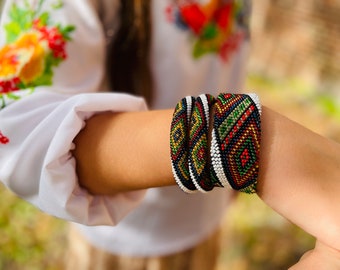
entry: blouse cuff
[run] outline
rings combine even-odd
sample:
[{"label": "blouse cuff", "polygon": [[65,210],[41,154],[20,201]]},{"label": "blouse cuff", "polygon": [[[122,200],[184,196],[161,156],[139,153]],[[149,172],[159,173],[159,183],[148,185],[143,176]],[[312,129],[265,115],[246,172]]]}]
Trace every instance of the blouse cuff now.
[{"label": "blouse cuff", "polygon": [[[113,93],[85,94],[70,96],[61,95],[56,93],[41,91],[7,107],[1,111],[0,118],[5,120],[1,122],[1,128],[10,139],[10,143],[2,148],[7,156],[4,160],[0,157],[0,172],[6,172],[0,178],[10,189],[20,196],[38,207],[45,212],[63,219],[87,225],[114,225],[139,204],[145,195],[145,190],[120,193],[113,196],[93,196],[79,186],[75,168],[75,160],[71,153],[74,148],[73,140],[85,125],[85,121],[96,113],[107,111],[119,112],[124,111],[140,111],[148,109],[143,99],[124,94]],[[40,107],[35,104],[46,104]]]}]

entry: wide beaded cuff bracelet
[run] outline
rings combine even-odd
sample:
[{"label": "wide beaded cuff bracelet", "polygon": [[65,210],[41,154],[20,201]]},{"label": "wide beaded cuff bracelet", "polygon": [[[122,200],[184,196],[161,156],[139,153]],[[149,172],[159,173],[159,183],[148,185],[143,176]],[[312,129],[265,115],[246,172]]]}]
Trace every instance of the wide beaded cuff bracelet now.
[{"label": "wide beaded cuff bracelet", "polygon": [[228,186],[236,190],[248,193],[255,193],[256,189],[259,167],[259,158],[261,134],[260,124],[260,118],[261,108],[258,97],[253,94],[248,95],[242,94],[220,94],[217,98],[215,105],[214,124],[212,136],[210,152],[211,158],[211,174],[221,182],[224,187]]}]

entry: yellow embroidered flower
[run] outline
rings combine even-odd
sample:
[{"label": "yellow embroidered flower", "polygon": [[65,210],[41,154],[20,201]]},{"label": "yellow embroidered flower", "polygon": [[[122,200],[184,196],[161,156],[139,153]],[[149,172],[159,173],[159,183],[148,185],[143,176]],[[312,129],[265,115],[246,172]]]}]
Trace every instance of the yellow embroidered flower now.
[{"label": "yellow embroidered flower", "polygon": [[[54,70],[57,67],[68,58],[66,47],[67,43],[72,40],[71,33],[75,30],[75,26],[69,24],[64,26],[59,23],[53,21],[50,16],[51,10],[58,10],[63,8],[63,0],[58,0],[58,5],[49,5],[48,0],[41,0],[37,1],[20,1],[13,1],[13,3],[9,8],[7,16],[9,20],[0,31],[5,32],[6,40],[6,44],[0,46],[0,110],[13,101],[19,99],[24,96],[14,92],[22,90],[30,90],[29,94],[34,92],[35,87],[42,86],[49,86],[53,84]],[[32,2],[30,6],[29,2]]]},{"label": "yellow embroidered flower", "polygon": [[14,49],[12,45],[7,45],[0,50],[0,78],[7,79],[11,79],[17,72],[19,64],[17,53],[15,49]]},{"label": "yellow embroidered flower", "polygon": [[47,45],[46,41],[42,41],[40,38],[40,34],[32,31],[33,32],[27,33],[20,38],[15,44],[19,50],[21,49],[26,50],[30,57],[25,62],[19,74],[19,78],[25,83],[29,83],[33,81],[37,78],[43,73],[45,65],[45,56],[47,52]]},{"label": "yellow embroidered flower", "polygon": [[40,33],[33,31],[24,34],[15,42],[13,44],[7,45],[0,50],[0,79],[11,79],[15,77],[19,77],[22,82],[28,83],[32,82],[41,75],[44,70],[46,50],[47,46],[47,42],[40,39]]}]

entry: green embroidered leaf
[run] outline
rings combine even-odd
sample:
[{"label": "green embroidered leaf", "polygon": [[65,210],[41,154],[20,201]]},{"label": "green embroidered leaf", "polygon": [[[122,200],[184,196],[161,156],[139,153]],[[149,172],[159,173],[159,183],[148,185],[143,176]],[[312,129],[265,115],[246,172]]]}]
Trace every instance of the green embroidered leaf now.
[{"label": "green embroidered leaf", "polygon": [[50,16],[48,12],[46,12],[42,13],[39,17],[40,23],[45,26],[48,25],[49,25]]},{"label": "green embroidered leaf", "polygon": [[53,74],[45,73],[44,74],[35,80],[34,83],[30,84],[31,87],[44,86],[48,86],[52,85],[52,80]]},{"label": "green embroidered leaf", "polygon": [[17,86],[19,89],[25,89],[26,87],[25,82],[24,84],[21,80]]},{"label": "green embroidered leaf", "polygon": [[52,69],[47,69],[49,70],[45,70],[45,72],[31,84],[30,83],[30,87],[43,86],[43,85],[47,86],[52,85],[53,72]]},{"label": "green embroidered leaf", "polygon": [[19,8],[16,4],[13,4],[13,5],[9,13],[9,15],[13,22],[15,22],[19,25],[21,30],[24,31],[29,30],[32,25],[33,17],[33,13],[31,10],[27,10]]},{"label": "green embroidered leaf", "polygon": [[28,89],[29,91],[29,95],[30,95],[36,90],[34,89],[36,88],[32,87]]},{"label": "green embroidered leaf", "polygon": [[8,44],[16,41],[21,32],[21,28],[19,24],[17,22],[13,21],[4,26],[4,28],[6,32],[6,39]]},{"label": "green embroidered leaf", "polygon": [[199,40],[194,44],[193,53],[193,57],[195,58],[199,58],[205,54],[210,53],[216,52],[218,51],[218,47],[217,44],[215,44],[214,40]]},{"label": "green embroidered leaf", "polygon": [[199,58],[205,54],[206,52],[206,51],[200,44],[200,42],[196,42],[193,49],[193,56],[195,59]]},{"label": "green embroidered leaf", "polygon": [[19,10],[18,6],[14,3],[12,6],[12,7],[9,12],[9,16],[12,20],[16,20],[18,18]]},{"label": "green embroidered leaf", "polygon": [[46,59],[46,67],[50,67],[52,71],[52,67],[56,67],[60,65],[59,64],[64,60],[60,58],[56,58],[54,57],[52,52],[51,52]]},{"label": "green embroidered leaf", "polygon": [[62,0],[58,0],[55,4],[52,4],[52,8],[55,9],[59,9],[63,7],[63,5],[64,5]]},{"label": "green embroidered leaf", "polygon": [[75,26],[70,25],[68,26],[67,26],[63,28],[58,28],[60,32],[65,40],[70,41],[72,39],[70,34],[75,30]]},{"label": "green embroidered leaf", "polygon": [[26,9],[28,10],[32,10],[33,19],[34,18],[38,17],[38,15],[41,11],[42,10],[43,2],[46,0],[39,0],[38,4],[35,3],[35,8],[32,9],[32,4],[31,4],[26,0],[25,0],[26,4]]},{"label": "green embroidered leaf", "polygon": [[21,97],[12,93],[14,92],[9,92],[8,94],[7,92],[7,97],[14,100],[19,100],[20,98]]},{"label": "green embroidered leaf", "polygon": [[5,98],[3,94],[0,94],[1,104],[0,110],[1,109],[2,109],[6,107],[6,105]]},{"label": "green embroidered leaf", "polygon": [[212,39],[216,37],[219,33],[219,32],[215,23],[210,23],[208,24],[204,27],[202,34],[201,33],[201,37],[204,39]]}]

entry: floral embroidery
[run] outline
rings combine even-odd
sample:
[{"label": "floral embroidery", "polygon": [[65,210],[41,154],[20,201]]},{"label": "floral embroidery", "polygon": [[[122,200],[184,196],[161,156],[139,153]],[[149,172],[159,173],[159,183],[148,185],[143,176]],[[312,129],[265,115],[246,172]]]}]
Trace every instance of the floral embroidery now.
[{"label": "floral embroidery", "polygon": [[[34,87],[44,85],[52,85],[53,73],[53,69],[66,59],[67,55],[65,47],[67,42],[71,40],[70,34],[74,31],[75,27],[70,25],[64,26],[51,22],[50,13],[41,10],[45,0],[41,0],[34,6],[30,6],[27,1],[23,1],[25,6],[19,7],[15,2],[11,7],[9,11],[10,22],[5,24],[4,28],[6,32],[6,45],[0,49],[0,109],[6,106],[8,101],[18,99],[23,95],[20,90],[27,90],[28,94],[32,93]],[[63,6],[61,0],[51,7],[51,9],[59,9]]]},{"label": "floral embroidery", "polygon": [[203,4],[197,4],[198,1],[188,0],[175,0],[173,4],[169,5],[166,10],[166,14],[169,21],[173,23],[179,28],[185,31],[189,31],[194,38],[193,57],[198,58],[208,53],[217,53],[226,62],[232,53],[239,47],[241,43],[248,35],[248,25],[245,20],[247,8],[246,1],[238,0],[210,0]]},{"label": "floral embroidery", "polygon": [[0,144],[5,144],[9,143],[9,139],[1,133],[1,130],[0,133]]}]

